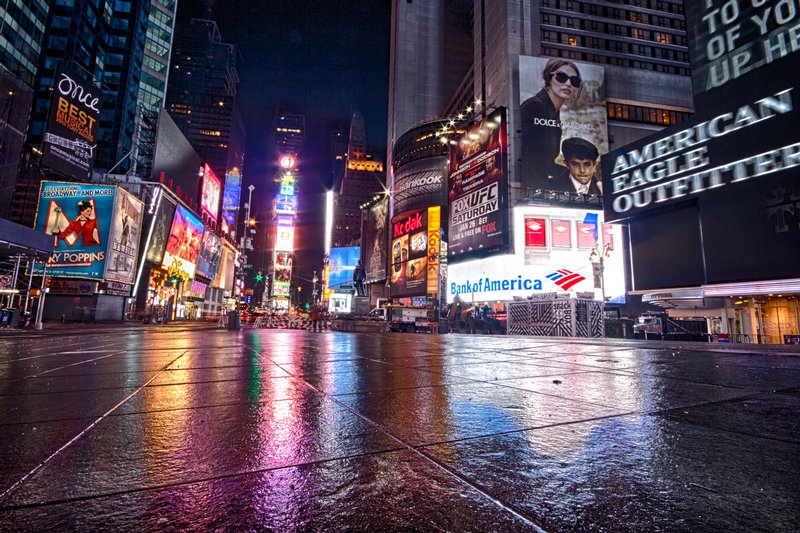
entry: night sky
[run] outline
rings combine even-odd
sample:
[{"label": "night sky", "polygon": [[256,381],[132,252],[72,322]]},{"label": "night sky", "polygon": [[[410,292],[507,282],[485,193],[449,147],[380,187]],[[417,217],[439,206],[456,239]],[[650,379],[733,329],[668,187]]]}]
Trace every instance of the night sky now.
[{"label": "night sky", "polygon": [[268,137],[278,105],[288,106],[289,110],[305,115],[307,132],[306,145],[300,159],[301,191],[296,247],[295,277],[311,277],[311,272],[321,268],[324,213],[323,192],[331,183],[329,130],[335,124],[348,128],[351,113],[358,111],[364,116],[368,144],[373,151],[384,154],[386,145],[390,15],[391,7],[389,0],[220,0],[216,1],[180,0],[178,12],[179,23],[193,17],[214,19],[219,26],[223,41],[238,44],[241,54],[239,69],[240,82],[238,95],[247,130],[247,144],[244,174],[244,191],[249,183],[255,186],[253,206],[256,218],[267,216],[270,203],[269,185],[276,170],[276,154]]}]

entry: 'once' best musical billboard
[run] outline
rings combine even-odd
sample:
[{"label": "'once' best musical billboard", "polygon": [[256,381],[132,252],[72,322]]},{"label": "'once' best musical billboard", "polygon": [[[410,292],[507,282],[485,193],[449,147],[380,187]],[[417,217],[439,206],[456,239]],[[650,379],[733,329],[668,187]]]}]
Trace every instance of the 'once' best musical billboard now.
[{"label": "'once' best musical billboard", "polygon": [[83,75],[69,66],[62,64],[57,71],[55,86],[52,93],[46,131],[43,136],[42,164],[66,175],[83,180],[88,178],[92,170],[98,138],[100,111],[102,104],[100,97],[100,89],[85,80]]}]

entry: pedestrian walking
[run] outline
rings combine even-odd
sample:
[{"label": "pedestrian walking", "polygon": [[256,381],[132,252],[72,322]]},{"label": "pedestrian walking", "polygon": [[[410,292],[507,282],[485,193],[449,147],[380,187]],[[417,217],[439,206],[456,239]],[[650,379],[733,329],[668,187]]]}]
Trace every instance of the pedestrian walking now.
[{"label": "pedestrian walking", "polygon": [[310,311],[311,321],[311,326],[310,331],[321,331],[320,316],[321,318],[321,311],[318,305],[313,306]]}]

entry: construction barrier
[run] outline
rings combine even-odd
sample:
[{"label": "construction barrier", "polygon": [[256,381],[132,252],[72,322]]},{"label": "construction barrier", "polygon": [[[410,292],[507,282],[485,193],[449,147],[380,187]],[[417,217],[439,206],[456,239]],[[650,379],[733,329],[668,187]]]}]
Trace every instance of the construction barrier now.
[{"label": "construction barrier", "polygon": [[[313,321],[309,318],[291,317],[283,315],[277,315],[275,316],[264,316],[256,318],[252,327],[262,329],[290,329],[311,330]],[[321,331],[326,331],[331,329],[331,320],[319,320],[319,326]]]}]

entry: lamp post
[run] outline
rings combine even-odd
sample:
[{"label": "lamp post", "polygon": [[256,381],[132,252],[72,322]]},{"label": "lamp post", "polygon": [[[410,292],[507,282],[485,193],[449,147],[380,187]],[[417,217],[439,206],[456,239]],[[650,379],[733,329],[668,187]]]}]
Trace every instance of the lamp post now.
[{"label": "lamp post", "polygon": [[594,268],[595,265],[598,269],[601,293],[601,301],[605,304],[605,293],[604,270],[604,259],[610,257],[614,247],[608,242],[601,247],[602,251],[599,248],[597,244],[593,248],[588,259],[592,262]]},{"label": "lamp post", "polygon": [[312,304],[316,306],[317,304],[317,293],[318,295],[317,286],[319,279],[318,279],[316,271],[313,272],[312,283]]}]

